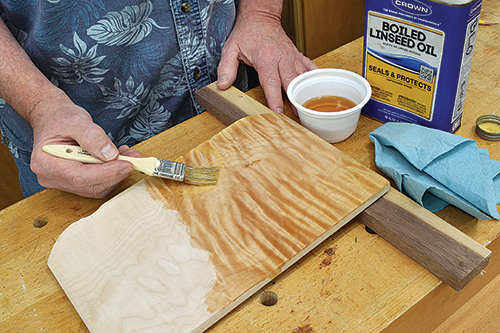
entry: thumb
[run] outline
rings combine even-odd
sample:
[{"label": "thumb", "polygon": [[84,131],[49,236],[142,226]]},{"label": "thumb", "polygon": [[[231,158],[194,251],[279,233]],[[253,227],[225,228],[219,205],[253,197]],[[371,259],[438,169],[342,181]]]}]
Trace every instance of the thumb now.
[{"label": "thumb", "polygon": [[100,150],[101,155],[100,159],[104,161],[110,161],[116,159],[118,156],[118,151],[115,145],[109,140],[109,142],[104,145]]},{"label": "thumb", "polygon": [[239,65],[239,62],[237,53],[232,51],[228,49],[223,49],[221,56],[221,59],[219,64],[217,73],[218,75],[217,87],[222,90],[224,90],[228,88],[235,82]]},{"label": "thumb", "polygon": [[102,128],[95,123],[91,122],[85,126],[82,126],[82,130],[75,134],[73,137],[81,147],[88,151],[90,154],[104,162],[105,162],[117,159],[119,154],[118,150],[114,144]]}]

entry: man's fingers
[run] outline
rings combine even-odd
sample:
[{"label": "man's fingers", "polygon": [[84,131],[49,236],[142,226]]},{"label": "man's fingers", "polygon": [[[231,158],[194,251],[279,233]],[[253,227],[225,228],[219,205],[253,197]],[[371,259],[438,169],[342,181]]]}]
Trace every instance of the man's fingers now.
[{"label": "man's fingers", "polygon": [[[279,113],[283,113],[283,98],[282,91],[286,92],[291,81],[299,75],[308,71],[309,70],[303,62],[303,58],[307,59],[300,54],[300,56],[294,59],[281,59],[277,66],[273,66],[273,64],[269,63],[264,66],[259,68],[259,80],[264,91],[269,108],[275,112]],[[311,61],[313,65],[308,62],[307,66],[312,67],[317,66]]]},{"label": "man's fingers", "polygon": [[102,161],[110,161],[116,159],[119,153],[116,147],[101,127],[92,122],[88,122],[83,130],[79,129],[70,134],[73,139],[77,141],[80,146],[96,157]]},{"label": "man's fingers", "polygon": [[261,70],[259,73],[259,80],[265,94],[267,102],[268,108],[277,113],[283,113],[283,103],[281,81],[279,74],[277,70],[273,70],[271,66],[266,70]]},{"label": "man's fingers", "polygon": [[217,73],[218,77],[217,86],[219,89],[224,90],[228,88],[235,82],[239,65],[238,53],[233,51],[230,47],[227,49],[223,49],[220,62],[218,68]]},{"label": "man's fingers", "polygon": [[[101,164],[83,164],[79,162],[64,160],[66,161],[57,161],[57,165],[49,171],[44,172],[42,176],[38,176],[38,181],[42,186],[50,188],[57,188],[61,190],[79,195],[84,197],[101,198],[105,196],[121,181],[129,176],[134,167],[128,162],[124,161],[114,161]],[[57,157],[48,157],[52,159]]]},{"label": "man's fingers", "polygon": [[134,157],[138,157],[138,158],[142,157],[142,154],[134,149],[133,148],[129,148],[127,145],[123,145],[118,148],[118,150],[119,154],[125,156]]},{"label": "man's fingers", "polygon": [[307,57],[303,55],[301,60],[307,70],[307,71],[319,68],[315,62]]}]

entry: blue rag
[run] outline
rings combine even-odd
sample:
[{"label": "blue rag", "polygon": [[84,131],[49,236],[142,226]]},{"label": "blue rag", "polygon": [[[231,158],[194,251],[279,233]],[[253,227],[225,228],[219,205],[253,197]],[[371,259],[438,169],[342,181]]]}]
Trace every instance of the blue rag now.
[{"label": "blue rag", "polygon": [[473,216],[483,220],[500,217],[496,206],[500,203],[500,161],[490,159],[488,150],[478,148],[476,141],[438,130],[427,128],[419,125],[403,123],[386,123],[368,135],[375,146],[375,157],[376,165],[388,176],[394,180],[399,191],[412,198],[424,207],[433,212],[440,210],[450,204],[459,208]]}]

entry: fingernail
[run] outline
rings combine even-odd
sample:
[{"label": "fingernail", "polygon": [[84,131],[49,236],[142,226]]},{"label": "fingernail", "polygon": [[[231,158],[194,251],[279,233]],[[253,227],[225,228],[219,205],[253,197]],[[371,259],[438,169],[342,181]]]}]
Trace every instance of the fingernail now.
[{"label": "fingernail", "polygon": [[276,109],[276,113],[284,113],[283,110],[284,109],[278,108]]},{"label": "fingernail", "polygon": [[226,83],[228,79],[227,78],[226,76],[223,76],[219,78],[217,82],[217,86],[221,85]]},{"label": "fingernail", "polygon": [[123,175],[131,173],[133,169],[129,167],[126,168],[121,170],[120,174]]},{"label": "fingernail", "polygon": [[110,160],[114,158],[117,154],[117,151],[113,147],[111,144],[107,144],[101,151],[101,153],[105,159]]}]

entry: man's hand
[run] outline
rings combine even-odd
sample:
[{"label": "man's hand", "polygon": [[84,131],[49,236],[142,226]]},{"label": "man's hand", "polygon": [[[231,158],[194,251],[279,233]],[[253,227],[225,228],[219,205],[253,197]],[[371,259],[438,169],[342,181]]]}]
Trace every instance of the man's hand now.
[{"label": "man's hand", "polygon": [[[102,198],[108,195],[116,186],[122,180],[129,176],[134,167],[129,162],[116,160],[119,154],[136,157],[140,157],[140,153],[123,145],[118,150],[101,127],[95,124],[88,113],[83,109],[63,97],[40,102],[32,113],[38,115],[32,121],[34,133],[34,145],[31,160],[31,170],[37,174],[38,180],[41,185],[50,188],[54,188],[86,197]],[[52,156],[42,151],[42,146],[52,144],[62,144],[79,145],[88,151],[95,157],[106,163],[102,164],[85,164]]]},{"label": "man's hand", "polygon": [[[4,99],[25,119],[32,125],[34,136],[34,144],[31,160],[31,168],[37,175],[39,182],[42,186],[58,189],[87,197],[102,198],[109,194],[119,182],[128,176],[134,167],[129,162],[116,160],[118,153],[129,156],[140,157],[139,153],[127,147],[122,147],[118,150],[106,134],[103,129],[93,122],[89,113],[82,108],[75,105],[63,91],[56,87],[38,70],[7,28],[4,22],[0,18],[0,78],[0,96]],[[48,144],[76,144],[81,146],[94,156],[106,163],[98,165],[85,165],[79,162],[70,161],[52,156],[42,151],[42,146]]]},{"label": "man's hand", "polygon": [[260,82],[265,94],[269,109],[279,113],[283,113],[282,87],[285,92],[291,80],[298,75],[310,70],[318,68],[314,62],[300,53],[281,27],[281,5],[280,1],[241,0],[235,26],[222,51],[218,72],[218,87],[225,90],[234,83],[239,63],[242,62],[255,68],[258,73]]}]

